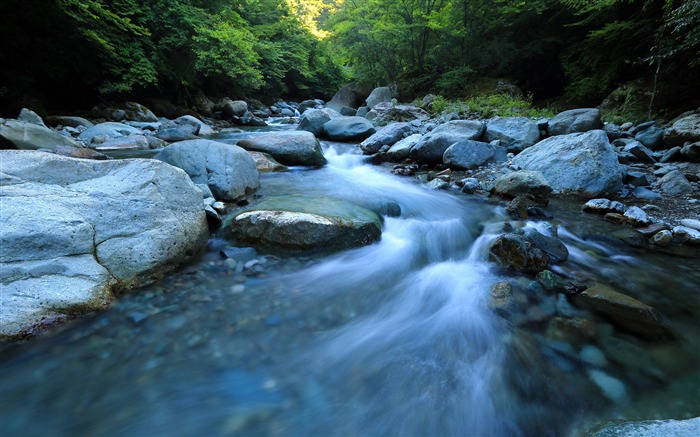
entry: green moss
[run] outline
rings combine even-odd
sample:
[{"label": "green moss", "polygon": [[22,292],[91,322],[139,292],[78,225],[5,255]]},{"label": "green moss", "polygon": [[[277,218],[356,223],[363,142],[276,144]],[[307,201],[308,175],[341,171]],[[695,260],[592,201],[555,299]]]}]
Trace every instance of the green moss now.
[{"label": "green moss", "polygon": [[442,115],[457,112],[460,117],[469,118],[513,117],[518,116],[536,118],[550,118],[555,115],[555,111],[547,108],[538,108],[533,105],[531,95],[524,100],[515,98],[507,94],[493,94],[470,97],[466,99],[454,100],[450,100],[446,99],[441,96],[436,97],[428,109],[433,115]]}]

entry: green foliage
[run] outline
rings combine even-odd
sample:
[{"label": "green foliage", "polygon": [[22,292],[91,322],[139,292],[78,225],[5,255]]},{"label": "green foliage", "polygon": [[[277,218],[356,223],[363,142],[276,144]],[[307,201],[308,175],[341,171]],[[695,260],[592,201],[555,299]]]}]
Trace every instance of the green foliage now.
[{"label": "green foliage", "polygon": [[520,116],[534,118],[552,118],[556,113],[550,109],[537,108],[533,105],[531,95],[524,100],[518,99],[506,94],[493,94],[491,95],[475,96],[467,99],[457,100],[450,100],[446,99],[441,96],[437,96],[432,102],[429,107],[429,111],[434,115],[442,115],[452,113],[458,113],[460,117],[467,118],[479,118],[477,119],[489,118],[497,116],[502,117],[515,117]]}]

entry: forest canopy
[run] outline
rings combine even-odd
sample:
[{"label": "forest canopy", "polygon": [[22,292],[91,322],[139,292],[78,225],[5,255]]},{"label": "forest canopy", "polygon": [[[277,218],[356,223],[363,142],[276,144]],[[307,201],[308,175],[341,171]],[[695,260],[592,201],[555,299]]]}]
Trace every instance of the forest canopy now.
[{"label": "forest canopy", "polygon": [[683,103],[697,105],[699,93],[694,85],[700,78],[700,0],[212,0],[81,0],[5,0],[0,7],[0,37],[4,48],[0,52],[0,96],[4,101],[29,96],[52,106],[77,107],[102,99],[133,98],[156,95],[184,102],[201,91],[210,96],[254,97],[266,100],[278,98],[329,97],[345,82],[356,81],[371,85],[397,84],[401,99],[408,100],[429,92],[449,97],[464,97],[478,78],[504,78],[538,99],[563,99],[572,103],[596,105],[612,92],[633,84],[647,89],[660,107]]}]

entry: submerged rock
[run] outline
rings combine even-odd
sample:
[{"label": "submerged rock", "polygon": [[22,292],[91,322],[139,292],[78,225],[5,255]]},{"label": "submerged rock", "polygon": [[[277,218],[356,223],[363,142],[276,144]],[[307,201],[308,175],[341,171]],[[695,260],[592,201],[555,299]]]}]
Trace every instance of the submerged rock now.
[{"label": "submerged rock", "polygon": [[[1,195],[3,199],[0,240],[0,282],[3,288],[0,307],[0,337],[13,338],[35,334],[52,321],[105,308],[113,298],[113,290],[141,285],[163,274],[203,250],[209,235],[200,192],[184,172],[160,161],[140,159],[99,161],[75,159],[42,152],[22,151],[2,151],[0,158]],[[41,211],[41,220],[37,220],[37,211]]]},{"label": "submerged rock", "polygon": [[223,235],[256,246],[269,246],[295,250],[321,249],[330,250],[337,250],[370,244],[381,237],[381,219],[379,215],[365,208],[350,202],[336,199],[298,196],[292,198],[272,199],[261,202],[227,220],[223,227]]},{"label": "submerged rock", "polygon": [[548,258],[544,251],[535,244],[532,240],[527,237],[511,233],[499,236],[489,247],[489,258],[501,266],[507,268],[526,273],[537,273],[543,270],[548,266],[549,262]]},{"label": "submerged rock", "polygon": [[671,437],[697,437],[700,433],[700,417],[684,420],[658,420],[615,423],[608,424],[591,435],[591,437]]},{"label": "submerged rock", "polygon": [[659,335],[668,333],[662,322],[659,314],[655,309],[627,295],[620,293],[608,286],[601,284],[597,284],[582,292],[574,298],[574,303],[578,306],[589,309],[608,317],[616,324],[633,333],[645,336]]},{"label": "submerged rock", "polygon": [[271,172],[277,172],[284,171],[288,170],[288,167],[281,164],[274,159],[271,155],[266,153],[253,151],[248,152],[253,159],[255,163],[256,168],[260,173]]}]

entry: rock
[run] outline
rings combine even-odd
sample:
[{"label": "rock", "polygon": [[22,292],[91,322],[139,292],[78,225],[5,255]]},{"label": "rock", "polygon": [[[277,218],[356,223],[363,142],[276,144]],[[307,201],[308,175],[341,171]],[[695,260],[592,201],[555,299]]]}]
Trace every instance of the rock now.
[{"label": "rock", "polygon": [[[364,117],[366,118],[370,110],[367,106],[363,106],[359,108],[358,109],[355,115],[358,116]],[[377,125],[380,125],[378,122]]]},{"label": "rock", "polygon": [[694,189],[693,185],[687,180],[682,172],[678,170],[672,170],[656,182],[658,189],[664,194],[674,196],[680,196],[693,193]]},{"label": "rock", "polygon": [[483,142],[490,142],[497,140],[511,152],[517,153],[533,145],[540,140],[540,131],[534,121],[524,117],[512,117],[504,118],[496,117],[487,123],[483,138]]},{"label": "rock", "polygon": [[666,132],[663,138],[664,142],[670,146],[682,146],[687,142],[693,143],[700,141],[700,112],[698,112],[678,119]]},{"label": "rock", "polygon": [[489,259],[495,262],[502,267],[516,270],[525,273],[537,273],[543,270],[547,267],[549,262],[545,253],[531,240],[524,236],[510,233],[499,236],[489,247]]},{"label": "rock", "polygon": [[253,159],[256,167],[259,172],[274,172],[285,171],[289,168],[285,166],[276,161],[272,156],[266,153],[253,151],[249,151],[249,153]]},{"label": "rock", "polygon": [[301,102],[298,108],[299,113],[303,115],[307,110],[311,109],[315,109],[320,106],[320,104],[314,100],[309,99]]},{"label": "rock", "polygon": [[[207,97],[204,93],[200,91],[195,95],[194,100],[194,108],[198,114],[206,116],[210,116],[214,110],[215,106],[216,106],[214,102]],[[192,117],[191,115],[186,117]]]},{"label": "rock", "polygon": [[6,120],[0,123],[0,148],[9,148],[25,150],[52,149],[59,146],[81,147],[76,142],[71,139],[61,135],[50,129],[33,124],[14,120]]},{"label": "rock", "polygon": [[633,189],[632,194],[635,197],[639,199],[650,200],[659,200],[663,198],[660,194],[654,192],[644,187],[638,186]]},{"label": "rock", "polygon": [[598,198],[596,199],[592,199],[586,202],[583,207],[583,211],[596,213],[603,214],[611,210],[610,206],[612,202],[608,199],[602,198]]},{"label": "rock", "polygon": [[558,114],[548,122],[548,132],[550,136],[562,135],[580,132],[586,132],[597,129],[601,129],[603,126],[601,119],[601,114],[600,110],[593,108],[585,108],[581,109],[575,109],[562,112]]},{"label": "rock", "polygon": [[673,236],[672,232],[668,230],[662,230],[652,236],[650,240],[654,244],[661,247],[667,247],[672,244]]},{"label": "rock", "polygon": [[646,173],[640,172],[628,171],[625,175],[623,179],[624,183],[632,185],[636,187],[645,186],[649,186],[650,184],[649,180]]},{"label": "rock", "polygon": [[700,245],[700,231],[688,227],[682,226],[675,226],[672,230],[673,234],[673,238],[674,242],[690,244],[695,245]]},{"label": "rock", "polygon": [[512,198],[523,195],[529,195],[538,200],[544,203],[552,191],[551,187],[540,171],[518,171],[503,175],[496,179],[491,193]]},{"label": "rock", "polygon": [[624,215],[628,223],[638,227],[645,226],[649,225],[651,222],[645,211],[638,207],[633,206],[628,208]]},{"label": "rock", "polygon": [[680,222],[682,226],[684,226],[695,230],[700,231],[700,220],[696,219],[682,219]]},{"label": "rock", "polygon": [[184,115],[174,120],[175,123],[181,126],[192,126],[196,128],[195,130],[191,132],[194,135],[200,135],[204,136],[211,135],[215,133],[213,128],[207,124],[193,116],[189,115]]},{"label": "rock", "polygon": [[323,125],[323,134],[334,141],[351,141],[364,140],[377,131],[370,121],[362,117],[352,116],[342,116],[334,118]]},{"label": "rock", "polygon": [[326,106],[336,111],[340,111],[342,107],[358,108],[359,104],[365,100],[369,94],[371,90],[365,88],[365,87],[355,83],[350,83],[339,90],[327,104]]},{"label": "rock", "polygon": [[610,141],[616,140],[616,139],[620,138],[622,133],[621,128],[617,125],[613,123],[605,122],[607,123],[604,123],[603,129],[606,133],[607,134]]},{"label": "rock", "polygon": [[444,180],[439,178],[435,178],[426,184],[426,187],[433,190],[438,190],[447,189],[449,184]]},{"label": "rock", "polygon": [[416,127],[406,122],[401,122],[399,123],[392,123],[382,128],[360,143],[359,146],[363,153],[370,155],[373,154],[378,153],[381,148],[386,145],[391,146],[406,136],[416,133]]},{"label": "rock", "polygon": [[244,150],[238,146],[207,140],[191,140],[175,143],[162,150],[154,158],[168,163],[185,171],[195,183],[206,184],[217,199],[229,201],[236,201],[252,193],[260,187],[259,175],[252,157]]},{"label": "rock", "polygon": [[512,286],[509,282],[501,281],[493,284],[490,289],[490,297],[489,306],[494,309],[499,309],[506,308],[510,303],[512,292]]},{"label": "rock", "polygon": [[639,160],[644,163],[652,164],[656,162],[652,155],[652,151],[636,140],[635,142],[629,144],[624,147],[623,151],[633,154]]},{"label": "rock", "polygon": [[126,120],[141,122],[158,122],[159,120],[151,110],[140,104],[135,102],[127,102],[118,108],[124,111]]},{"label": "rock", "polygon": [[87,144],[103,142],[109,139],[115,138],[128,135],[139,135],[143,132],[139,129],[125,124],[113,122],[105,122],[93,126],[82,132],[78,137],[81,141]]},{"label": "rock", "polygon": [[603,371],[597,370],[588,370],[588,375],[590,379],[601,391],[605,397],[618,404],[624,404],[629,402],[629,396],[623,382],[616,378],[612,377]]},{"label": "rock", "polygon": [[41,117],[32,110],[26,108],[22,108],[19,115],[18,114],[17,120],[23,122],[33,124],[44,128],[48,128],[47,127]]},{"label": "rock", "polygon": [[700,433],[700,417],[684,420],[654,420],[648,421],[626,422],[620,423],[616,422],[608,424],[591,434],[591,437],[671,437],[697,437]]},{"label": "rock", "polygon": [[82,117],[74,116],[48,116],[44,119],[50,126],[55,127],[60,126],[77,128],[82,126],[88,128],[94,126],[94,124],[88,120]]},{"label": "rock", "polygon": [[256,151],[268,153],[281,164],[291,166],[299,165],[310,166],[323,166],[327,162],[323,155],[321,147],[319,142],[314,135],[309,132],[301,131],[288,131],[284,132],[276,132],[252,137],[238,142],[238,146],[250,151]]},{"label": "rock", "polygon": [[[0,161],[1,189],[3,202],[0,239],[0,282],[2,286],[2,304],[0,308],[0,337],[9,338],[31,335],[53,320],[102,309],[113,300],[113,292],[141,285],[165,273],[203,250],[209,236],[200,193],[184,172],[160,161],[140,159],[99,161],[74,159],[37,151],[1,151]],[[41,220],[37,220],[37,211],[41,211]]]},{"label": "rock", "polygon": [[248,111],[248,106],[245,101],[239,100],[234,101],[227,97],[220,100],[215,106],[214,111],[220,111],[225,118],[238,117],[243,117]]},{"label": "rock", "polygon": [[657,150],[664,147],[663,138],[665,131],[664,129],[653,126],[651,126],[646,129],[640,132],[635,135],[635,140],[636,140],[645,146],[653,150]]},{"label": "rock", "polygon": [[149,143],[147,139],[144,135],[129,135],[110,139],[102,143],[96,144],[94,148],[101,151],[114,150],[142,150],[149,149]]},{"label": "rock", "polygon": [[[421,121],[428,120],[431,116],[425,111],[419,107],[408,105],[395,105],[389,102],[386,102],[378,104],[372,109],[367,112],[364,116],[378,126],[381,126],[393,121],[396,122],[410,122],[416,120]],[[362,115],[359,110],[357,116]]]},{"label": "rock", "polygon": [[266,200],[227,220],[223,226],[223,235],[256,246],[271,246],[297,250],[317,249],[338,250],[370,244],[381,237],[381,219],[376,213],[352,203],[342,200],[327,198],[304,197],[300,196]]},{"label": "rock", "polygon": [[480,184],[479,183],[478,179],[474,178],[466,178],[461,181],[462,185],[462,187],[461,191],[467,194],[473,194],[478,189]]},{"label": "rock", "polygon": [[411,157],[420,164],[436,164],[442,162],[443,156],[448,147],[458,142],[468,140],[476,140],[480,138],[485,129],[484,123],[480,121],[470,120],[455,120],[440,125],[427,134],[423,136],[417,144],[411,150]]},{"label": "rock", "polygon": [[178,128],[167,128],[156,132],[155,137],[170,143],[180,142],[184,141],[197,139],[196,136],[188,132],[184,129]]},{"label": "rock", "polygon": [[53,153],[62,156],[74,158],[87,159],[105,160],[110,159],[108,156],[89,148],[68,146],[57,146],[53,151]]},{"label": "rock", "polygon": [[682,159],[683,155],[681,153],[682,148],[680,146],[676,146],[666,151],[658,162],[661,163],[666,163],[674,161],[678,161]]},{"label": "rock", "polygon": [[526,228],[523,234],[529,239],[546,254],[548,259],[551,264],[561,263],[567,261],[569,257],[569,252],[565,245],[557,238],[544,235],[532,228]]},{"label": "rock", "polygon": [[604,131],[600,130],[595,130],[584,133],[577,133],[553,137],[543,140],[519,154],[513,160],[513,164],[526,170],[541,171],[544,177],[555,190],[582,195],[589,197],[595,197],[605,193],[615,192],[622,188],[622,179],[623,171]]},{"label": "rock", "polygon": [[235,116],[231,117],[231,121],[239,125],[248,126],[252,126],[263,127],[268,125],[264,120],[250,112],[246,112],[242,117]]},{"label": "rock", "polygon": [[556,292],[564,289],[566,283],[564,279],[549,270],[543,270],[536,274],[537,281],[542,287],[545,291],[552,292]]},{"label": "rock", "polygon": [[507,151],[505,147],[495,146],[488,143],[476,141],[467,140],[455,143],[448,147],[443,156],[443,162],[451,168],[456,169],[474,169],[487,163],[494,162],[505,162]]},{"label": "rock", "polygon": [[423,136],[420,134],[413,134],[401,140],[396,143],[386,152],[389,157],[395,161],[400,161],[409,157],[411,149],[416,145]]},{"label": "rock", "polygon": [[392,93],[390,87],[377,87],[369,95],[366,100],[366,105],[369,109],[373,109],[377,104],[387,102],[391,102],[392,97]]},{"label": "rock", "polygon": [[332,119],[342,116],[333,109],[327,108],[322,109],[310,109],[304,112],[300,118],[297,130],[307,131],[313,133],[317,138],[323,135],[323,125]]},{"label": "rock", "polygon": [[573,298],[576,305],[607,317],[616,324],[633,333],[645,336],[652,336],[668,333],[663,325],[659,314],[655,309],[631,297],[616,291],[607,285],[596,284]]},{"label": "rock", "polygon": [[696,163],[700,163],[700,142],[694,142],[696,143],[685,144],[680,151],[680,155],[687,161]]},{"label": "rock", "polygon": [[342,116],[354,116],[357,114],[357,110],[353,108],[347,107],[342,107],[340,110],[341,117]]}]

